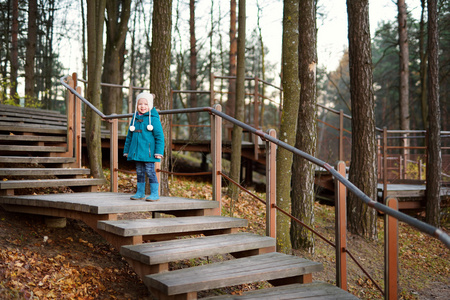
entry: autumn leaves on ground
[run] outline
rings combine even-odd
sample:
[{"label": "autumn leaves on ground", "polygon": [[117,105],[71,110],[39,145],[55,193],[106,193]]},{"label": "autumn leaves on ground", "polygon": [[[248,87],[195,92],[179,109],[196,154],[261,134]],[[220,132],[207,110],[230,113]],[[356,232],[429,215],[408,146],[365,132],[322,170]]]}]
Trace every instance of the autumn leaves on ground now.
[{"label": "autumn leaves on ground", "polygon": [[[105,242],[99,235],[80,221],[68,220],[67,225],[64,229],[48,228],[43,217],[20,214],[10,214],[0,208],[0,299],[152,299],[143,283],[120,255],[118,251]],[[400,237],[399,253],[400,265],[400,298],[405,299],[446,299],[450,293],[450,251],[436,240],[414,230],[408,226],[401,224],[399,233]],[[348,248],[379,285],[383,288],[383,240],[382,217],[379,218],[379,242],[368,242],[356,236],[348,234]],[[242,194],[234,207],[234,217],[249,219],[248,231],[264,234],[265,209],[263,204],[250,196]],[[211,185],[207,182],[185,178],[173,178],[170,183],[171,195],[176,196],[203,199],[211,199]],[[295,254],[324,263],[325,270],[319,274],[315,275],[314,279],[335,283],[334,249],[326,243],[317,239],[314,254],[295,251]],[[381,293],[374,286],[349,258],[348,283],[350,292],[362,299],[382,299]],[[316,204],[316,224],[315,229],[334,242],[334,207],[326,205]],[[198,293],[200,297],[229,293],[239,294],[246,290],[268,287],[268,282]],[[229,258],[220,256],[195,259],[173,263],[170,268],[181,268]],[[133,193],[135,188],[135,176],[120,173],[119,186],[120,192]],[[229,199],[224,196],[223,215],[229,215]],[[120,217],[146,217],[144,214]],[[35,191],[40,193],[51,192],[47,190]],[[263,194],[256,193],[259,197],[264,198]]]}]

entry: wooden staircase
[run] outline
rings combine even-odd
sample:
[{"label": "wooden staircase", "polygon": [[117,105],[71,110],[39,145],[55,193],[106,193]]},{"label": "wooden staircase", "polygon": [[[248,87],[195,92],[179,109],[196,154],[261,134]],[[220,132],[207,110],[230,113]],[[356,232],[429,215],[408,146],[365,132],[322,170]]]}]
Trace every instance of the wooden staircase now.
[{"label": "wooden staircase", "polygon": [[88,177],[90,170],[76,167],[76,160],[68,150],[67,137],[68,139],[67,116],[55,112],[36,109],[15,107],[8,105],[0,105],[0,195],[14,195],[18,189],[64,187],[68,187],[75,192],[87,192],[96,191],[99,185],[105,184],[105,180]]},{"label": "wooden staircase", "polygon": [[[0,168],[1,177],[9,179],[0,182],[0,204],[6,211],[78,219],[84,222],[117,248],[141,278],[156,299],[198,299],[198,292],[260,281],[268,282],[274,287],[247,293],[241,296],[229,295],[209,299],[355,299],[354,296],[330,284],[312,281],[314,272],[320,272],[323,268],[322,264],[299,257],[275,252],[276,242],[274,238],[243,232],[248,224],[247,220],[216,215],[220,204],[214,201],[162,196],[159,202],[132,201],[129,194],[117,193],[97,193],[95,187],[102,182],[86,177],[90,170],[70,167],[75,158],[64,156],[65,139],[67,134],[62,117],[59,124],[55,117],[52,121],[58,124],[45,124],[45,116],[33,125],[25,122],[22,113],[13,126],[13,113],[0,105],[0,138],[3,144],[0,148],[0,163],[10,165]],[[233,258],[219,262],[169,271],[170,263],[185,260],[229,254]],[[14,195],[14,190],[26,187],[51,187],[68,186],[79,192],[38,195]],[[122,218],[129,213],[143,213],[140,219]],[[49,130],[60,124],[62,129]],[[15,164],[32,165],[20,168]]]}]

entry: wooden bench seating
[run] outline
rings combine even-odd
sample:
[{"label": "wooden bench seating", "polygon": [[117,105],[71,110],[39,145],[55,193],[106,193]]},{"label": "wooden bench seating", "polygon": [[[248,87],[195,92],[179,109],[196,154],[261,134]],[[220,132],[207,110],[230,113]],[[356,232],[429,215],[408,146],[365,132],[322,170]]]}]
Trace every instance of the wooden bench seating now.
[{"label": "wooden bench seating", "polygon": [[300,283],[307,283],[312,281],[311,273],[323,270],[322,264],[298,257],[275,252],[265,254],[230,260],[217,263],[176,270],[157,274],[148,275],[144,277],[144,282],[156,296],[159,300],[166,299],[196,299],[198,291],[208,290],[241,284],[268,281],[276,286],[285,284]]}]

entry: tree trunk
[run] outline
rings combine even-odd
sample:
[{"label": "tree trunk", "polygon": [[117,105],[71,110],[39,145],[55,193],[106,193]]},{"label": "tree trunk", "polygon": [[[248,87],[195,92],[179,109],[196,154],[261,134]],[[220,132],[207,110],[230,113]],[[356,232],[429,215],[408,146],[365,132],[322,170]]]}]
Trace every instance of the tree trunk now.
[{"label": "tree trunk", "polygon": [[[409,91],[409,48],[407,24],[407,9],[405,0],[397,0],[398,12],[398,27],[399,57],[399,75],[400,81],[399,92],[400,114],[400,130],[410,130]],[[403,141],[403,147],[409,147],[409,139],[404,138]],[[409,150],[405,148],[403,152],[406,160]]]},{"label": "tree trunk", "polygon": [[[171,46],[172,18],[172,0],[160,0],[154,2],[152,28],[152,40],[150,54],[151,54],[150,71],[150,84],[151,90],[155,95],[155,107],[161,110],[165,110],[169,109],[171,105],[170,100],[170,68]],[[168,116],[164,114],[161,118],[165,139],[166,140],[164,157],[162,160],[162,169],[168,170],[171,147],[170,142],[170,120]],[[169,195],[168,177],[166,173],[161,173],[161,183],[160,181],[161,195]]]},{"label": "tree trunk", "polygon": [[428,133],[427,154],[428,152],[426,171],[426,222],[436,227],[440,227],[440,199],[441,177],[442,165],[441,148],[440,125],[439,85],[439,42],[437,16],[437,0],[428,0],[428,51],[429,55],[428,60],[428,106],[429,110],[428,117],[429,124]]},{"label": "tree trunk", "polygon": [[423,128],[428,128],[428,122],[427,118],[428,114],[427,91],[427,61],[428,57],[427,52],[425,45],[425,22],[424,18],[425,10],[425,4],[426,0],[421,0],[421,4],[422,10],[421,9],[420,29],[419,44],[420,66],[420,94],[421,100],[422,116]]},{"label": "tree trunk", "polygon": [[[258,37],[259,39],[261,50],[261,77],[264,81],[266,79],[265,74],[265,52],[262,34],[262,30],[261,25],[260,26],[262,7],[261,9],[260,5],[258,1],[256,2],[257,8],[257,27],[259,35]],[[266,85],[262,83],[261,95],[263,96],[258,98],[260,102],[261,103],[255,103],[255,105],[260,105],[260,128],[264,128],[264,124],[265,106],[264,104],[265,100],[265,94],[266,88],[265,90]],[[254,74],[257,76],[259,75]]]},{"label": "tree trunk", "polygon": [[[123,84],[123,70],[125,42],[128,29],[128,23],[130,15],[131,0],[116,0],[114,1],[107,1],[106,6],[107,17],[106,26],[106,43],[102,79],[102,83],[109,83],[121,85]],[[123,93],[121,88],[103,86],[102,89],[102,98],[103,110],[106,115],[109,115],[114,113],[121,114],[123,105]]]},{"label": "tree trunk", "polygon": [[[298,32],[299,12],[298,0],[284,0],[283,32],[282,65],[282,79],[284,99],[282,110],[279,138],[290,145],[295,146],[295,135],[297,128],[297,124],[298,110],[300,98],[300,87],[298,67],[298,52],[299,36]],[[293,153],[280,147],[277,150],[276,166],[277,168],[277,181],[276,185],[277,197],[277,206],[288,212],[291,211],[291,185],[292,171]],[[277,217],[277,252],[291,253],[291,245],[289,232],[290,228],[290,218],[278,212]]]},{"label": "tree trunk", "polygon": [[[316,70],[317,66],[316,33],[316,13],[315,0],[301,0],[299,3],[299,46],[298,50],[299,54],[299,78],[301,87],[300,92],[300,106],[298,114],[298,121],[295,147],[315,157],[317,136],[316,125]],[[292,214],[303,222],[312,227],[314,223],[314,204],[315,200],[314,187],[315,165],[298,156],[294,156],[293,163],[293,179]],[[294,221],[291,225],[291,237],[292,247],[296,249],[307,249],[312,253],[314,249],[314,238],[313,233]]]},{"label": "tree trunk", "polygon": [[18,36],[19,26],[18,21],[19,13],[18,0],[12,0],[12,20],[11,37],[10,72],[10,99],[14,99],[15,104],[19,104],[19,98],[17,94],[17,88],[18,80],[17,82],[19,64],[18,57]]},{"label": "tree trunk", "polygon": [[[348,20],[350,87],[352,114],[352,137],[351,160],[349,175],[350,181],[369,197],[377,202],[376,140],[375,129],[372,67],[371,46],[369,23],[369,5],[368,0],[347,0]],[[347,210],[349,231],[371,239],[376,239],[376,211],[365,204],[352,193],[349,193]]]},{"label": "tree trunk", "polygon": [[[197,88],[197,58],[196,41],[197,43],[195,32],[195,4],[196,0],[190,0],[190,19],[189,23],[190,27],[190,67],[189,74],[190,90],[195,91]],[[197,100],[198,98],[196,93],[190,93],[189,98],[190,107],[194,108],[198,106]],[[198,113],[192,113],[188,115],[189,125],[198,125]],[[196,130],[196,127],[190,127],[190,138],[194,140],[197,139],[198,130]]]},{"label": "tree trunk", "polygon": [[[236,92],[235,118],[240,121],[244,121],[245,97],[245,44],[246,38],[245,34],[246,24],[246,0],[239,0],[238,33],[237,47],[238,45],[237,65]],[[236,182],[240,183],[241,160],[242,128],[234,124],[232,136],[231,157],[230,176]],[[233,200],[230,206],[231,212],[233,209],[233,202],[237,200],[239,189],[233,184],[230,185],[229,194]]]},{"label": "tree trunk", "polygon": [[30,106],[34,101],[35,95],[34,91],[35,89],[35,71],[34,73],[35,65],[36,46],[37,36],[37,26],[36,22],[37,18],[37,0],[29,0],[28,13],[28,33],[26,45],[26,59],[24,68],[25,74],[25,99],[26,106]]},{"label": "tree trunk", "polygon": [[[230,0],[230,41],[229,64],[229,77],[235,77],[237,72],[236,67],[237,50],[236,27],[236,0]],[[235,118],[236,96],[236,79],[230,79],[229,84],[227,101],[225,109],[225,113]]]},{"label": "tree trunk", "polygon": [[[100,103],[101,75],[103,59],[103,29],[106,0],[87,0],[87,14],[88,40],[88,75],[87,98],[95,107],[100,108]],[[102,163],[101,140],[101,131],[100,133],[101,119],[91,108],[86,108],[86,114],[85,133],[90,167],[92,176],[96,178],[103,178]]]},{"label": "tree trunk", "polygon": [[87,67],[86,69],[87,64],[86,43],[86,25],[84,7],[84,0],[80,0],[81,17],[82,31],[81,35],[82,37],[82,73],[83,79],[87,79]]}]

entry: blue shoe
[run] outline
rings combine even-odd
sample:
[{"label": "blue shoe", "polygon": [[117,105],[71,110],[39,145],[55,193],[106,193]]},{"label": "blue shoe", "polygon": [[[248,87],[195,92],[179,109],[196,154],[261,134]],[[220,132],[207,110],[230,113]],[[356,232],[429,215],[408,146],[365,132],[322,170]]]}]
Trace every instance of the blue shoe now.
[{"label": "blue shoe", "polygon": [[158,201],[159,199],[159,183],[150,183],[151,194],[146,198],[146,201]]},{"label": "blue shoe", "polygon": [[131,200],[140,200],[145,198],[145,182],[138,182],[137,185],[137,190],[136,194],[130,197]]}]

